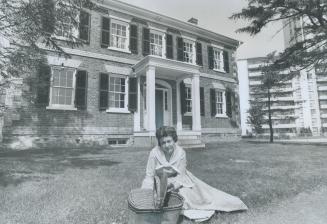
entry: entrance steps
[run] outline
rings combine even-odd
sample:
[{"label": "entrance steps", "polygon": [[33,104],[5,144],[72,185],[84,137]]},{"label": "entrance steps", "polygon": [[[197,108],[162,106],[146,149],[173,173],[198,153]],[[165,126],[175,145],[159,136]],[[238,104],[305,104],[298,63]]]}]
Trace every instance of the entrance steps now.
[{"label": "entrance steps", "polygon": [[[177,144],[186,149],[196,148],[197,149],[203,149],[205,148],[205,144],[203,142],[201,138],[201,132],[187,131],[178,131],[177,136],[178,134],[178,139]],[[154,133],[144,132],[134,132],[134,134],[132,138],[132,144],[135,146],[145,146],[150,145],[148,146],[153,146],[157,144],[157,141]]]},{"label": "entrance steps", "polygon": [[185,149],[192,149],[196,148],[199,149],[204,149],[205,147],[205,143],[202,142],[201,138],[200,138],[197,136],[188,136],[187,138],[180,136],[177,143],[182,147]]}]

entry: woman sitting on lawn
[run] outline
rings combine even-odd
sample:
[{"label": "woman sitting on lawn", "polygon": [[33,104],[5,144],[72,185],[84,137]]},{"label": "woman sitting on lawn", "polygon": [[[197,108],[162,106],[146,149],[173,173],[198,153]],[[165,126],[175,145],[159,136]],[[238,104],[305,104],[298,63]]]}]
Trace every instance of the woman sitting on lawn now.
[{"label": "woman sitting on lawn", "polygon": [[228,194],[212,187],[197,178],[185,168],[187,163],[186,158],[185,151],[176,143],[178,139],[175,128],[165,126],[160,128],[156,132],[156,137],[159,144],[151,150],[148,160],[146,170],[146,176],[142,184],[142,188],[148,188],[153,189],[154,181],[154,176],[163,171],[168,173],[168,189],[178,191],[180,195],[184,197],[183,215],[190,219],[198,221],[204,221],[212,217],[215,211],[222,211],[227,212],[241,210],[246,210],[247,206],[237,197]]}]

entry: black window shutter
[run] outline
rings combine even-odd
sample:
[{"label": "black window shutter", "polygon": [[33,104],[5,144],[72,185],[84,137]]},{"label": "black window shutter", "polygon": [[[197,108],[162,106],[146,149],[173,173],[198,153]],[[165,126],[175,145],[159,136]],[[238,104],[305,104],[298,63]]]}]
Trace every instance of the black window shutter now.
[{"label": "black window shutter", "polygon": [[227,51],[223,51],[223,55],[224,67],[224,71],[225,69],[226,73],[229,73],[230,69],[229,68],[229,59],[228,52]]},{"label": "black window shutter", "polygon": [[87,107],[87,73],[88,72],[79,70],[76,75],[76,80],[75,99],[75,107],[78,109],[85,110]]},{"label": "black window shutter", "polygon": [[230,90],[226,90],[225,94],[226,100],[226,113],[228,117],[232,117],[232,103],[231,98],[232,94]]},{"label": "black window shutter", "polygon": [[203,65],[202,54],[202,44],[198,42],[196,44],[196,64],[201,66]]},{"label": "black window shutter", "polygon": [[108,93],[109,87],[109,78],[108,74],[102,73],[100,73],[99,86],[99,110],[106,110],[108,107],[108,97],[109,91]]},{"label": "black window shutter", "polygon": [[204,91],[204,87],[200,87],[200,112],[201,116],[205,116],[205,106]]},{"label": "black window shutter", "polygon": [[213,69],[214,67],[214,58],[213,47],[209,46],[208,47],[208,63],[209,69]]},{"label": "black window shutter", "polygon": [[183,52],[183,38],[179,37],[177,37],[177,59],[178,61],[182,61],[184,60],[183,55],[184,55]]},{"label": "black window shutter", "polygon": [[90,38],[90,14],[84,11],[81,11],[80,16],[79,33],[79,38],[88,42],[89,42]]},{"label": "black window shutter", "polygon": [[181,105],[181,110],[182,114],[186,113],[187,108],[186,107],[186,90],[184,82],[182,81],[180,84],[180,89]]},{"label": "black window shutter", "polygon": [[172,35],[168,34],[166,34],[166,58],[171,59],[173,59],[173,39]]},{"label": "black window shutter", "polygon": [[146,56],[150,54],[150,30],[147,28],[143,28],[143,55]]},{"label": "black window shutter", "polygon": [[36,85],[37,90],[36,103],[41,106],[48,106],[49,104],[49,98],[50,86],[51,72],[51,67],[45,64],[41,64],[38,69],[37,74],[37,87]]},{"label": "black window shutter", "polygon": [[133,54],[137,54],[138,52],[138,38],[137,25],[130,25],[130,50]]},{"label": "black window shutter", "polygon": [[237,105],[235,101],[236,101],[236,94],[233,90],[233,92],[231,92],[231,105],[232,111],[231,109],[232,113],[231,111],[231,118],[233,115],[233,110],[235,114],[238,110]]},{"label": "black window shutter", "polygon": [[216,111],[216,93],[215,89],[210,89],[210,95],[211,111],[211,116],[215,116],[217,112]]},{"label": "black window shutter", "polygon": [[137,110],[137,78],[129,78],[129,95],[128,110],[132,112],[138,111]]},{"label": "black window shutter", "polygon": [[108,48],[110,43],[110,19],[105,17],[102,17],[102,23],[101,40],[101,47],[104,48]]}]

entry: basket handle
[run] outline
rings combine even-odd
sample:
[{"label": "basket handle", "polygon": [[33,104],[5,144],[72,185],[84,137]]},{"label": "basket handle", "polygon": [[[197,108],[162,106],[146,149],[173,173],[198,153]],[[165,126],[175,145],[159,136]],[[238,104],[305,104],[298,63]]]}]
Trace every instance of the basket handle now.
[{"label": "basket handle", "polygon": [[162,209],[165,199],[167,191],[168,179],[168,174],[165,172],[163,172],[163,174],[159,176],[155,176],[154,179],[154,207],[157,209]]}]

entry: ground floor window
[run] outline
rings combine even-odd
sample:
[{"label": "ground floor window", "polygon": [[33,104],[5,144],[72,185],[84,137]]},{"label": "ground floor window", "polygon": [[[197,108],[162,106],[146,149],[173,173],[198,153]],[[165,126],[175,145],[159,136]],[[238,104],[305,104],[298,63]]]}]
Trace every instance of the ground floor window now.
[{"label": "ground floor window", "polygon": [[224,102],[223,97],[223,93],[222,91],[218,91],[217,89],[216,94],[216,111],[218,115],[222,115],[224,112],[223,108]]},{"label": "ground floor window", "polygon": [[75,80],[76,69],[72,68],[64,67],[52,67],[52,74],[50,90],[50,99],[49,106],[51,107],[55,107],[65,109],[74,108]]},{"label": "ground floor window", "polygon": [[192,98],[191,91],[191,87],[185,87],[185,96],[186,108],[186,112],[191,113],[192,111]]},{"label": "ground floor window", "polygon": [[126,88],[126,80],[125,78],[117,77],[113,76],[115,77],[110,77],[109,82],[109,108],[125,108],[125,104]]},{"label": "ground floor window", "polygon": [[127,85],[128,79],[126,76],[115,74],[111,74],[101,73],[100,76],[100,110],[105,110],[108,112],[128,112],[127,106],[128,104],[128,90]]}]

